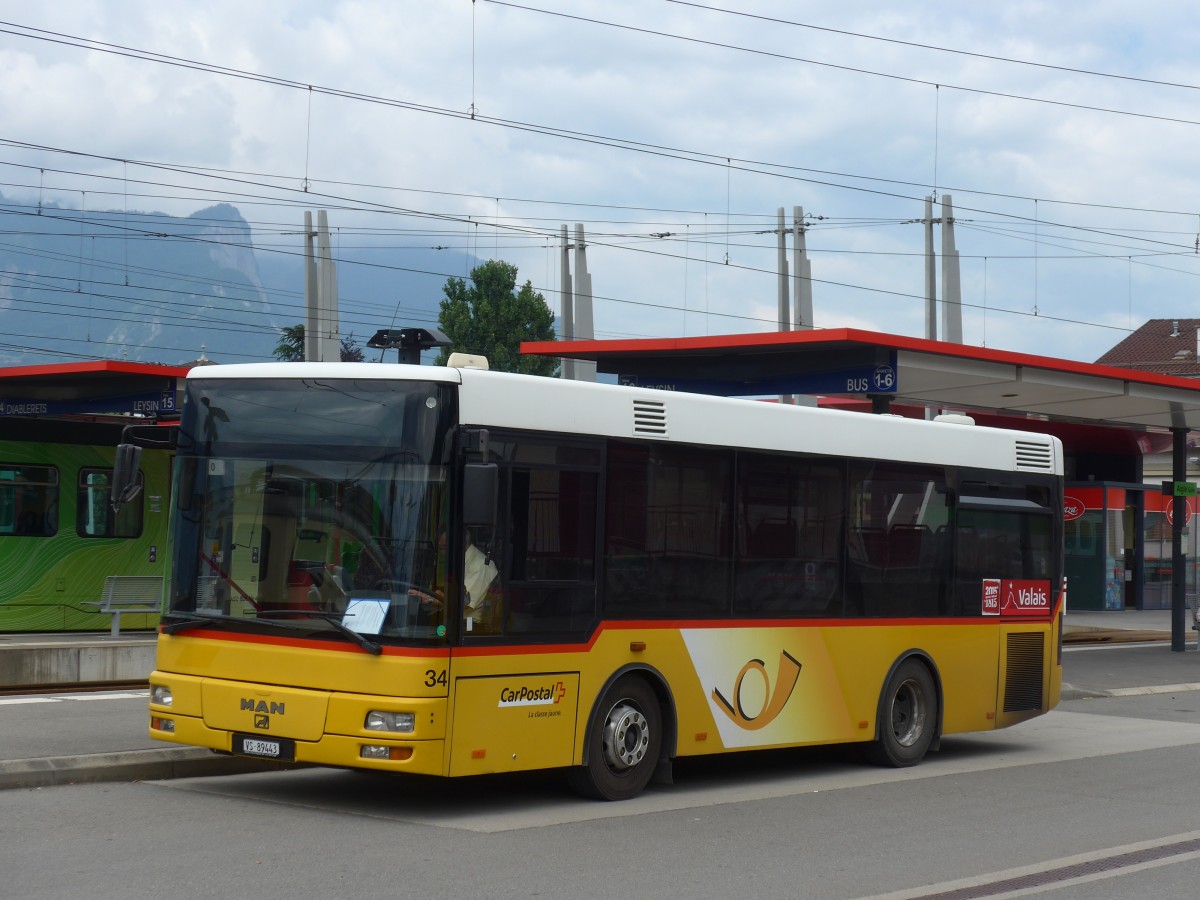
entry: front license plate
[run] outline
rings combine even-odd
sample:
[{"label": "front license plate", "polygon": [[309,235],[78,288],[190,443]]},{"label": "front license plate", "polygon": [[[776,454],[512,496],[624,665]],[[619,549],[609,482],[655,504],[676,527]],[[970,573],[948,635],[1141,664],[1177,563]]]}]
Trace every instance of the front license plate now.
[{"label": "front license plate", "polygon": [[232,744],[232,750],[233,754],[285,761],[294,761],[295,755],[295,742],[288,739],[265,738],[250,735],[234,734]]}]

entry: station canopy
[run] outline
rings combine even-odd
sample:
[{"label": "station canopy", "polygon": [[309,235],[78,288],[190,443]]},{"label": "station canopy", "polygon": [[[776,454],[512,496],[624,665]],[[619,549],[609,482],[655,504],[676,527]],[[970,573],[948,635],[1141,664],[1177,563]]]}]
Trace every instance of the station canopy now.
[{"label": "station canopy", "polygon": [[1138,430],[1200,429],[1200,380],[1034,355],[847,328],[817,330],[629,340],[525,342],[521,353],[596,361],[598,373],[615,375],[622,384],[732,396],[810,395],[910,405]]}]

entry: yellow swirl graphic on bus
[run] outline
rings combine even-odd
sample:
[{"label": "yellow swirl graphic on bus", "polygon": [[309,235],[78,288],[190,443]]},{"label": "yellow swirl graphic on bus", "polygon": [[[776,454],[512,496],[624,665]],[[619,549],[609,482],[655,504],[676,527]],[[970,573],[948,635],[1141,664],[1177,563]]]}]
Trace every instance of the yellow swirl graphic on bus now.
[{"label": "yellow swirl graphic on bus", "polygon": [[[731,720],[743,729],[751,731],[761,729],[774,721],[788,701],[795,687],[802,667],[801,663],[785,651],[781,651],[776,683],[772,693],[770,678],[761,659],[752,659],[745,664],[737,676],[732,693],[734,702],[730,703],[715,687],[712,693],[712,698]],[[743,681],[747,672],[756,671],[763,679],[766,701],[761,709],[752,716],[743,708],[741,698]]]}]

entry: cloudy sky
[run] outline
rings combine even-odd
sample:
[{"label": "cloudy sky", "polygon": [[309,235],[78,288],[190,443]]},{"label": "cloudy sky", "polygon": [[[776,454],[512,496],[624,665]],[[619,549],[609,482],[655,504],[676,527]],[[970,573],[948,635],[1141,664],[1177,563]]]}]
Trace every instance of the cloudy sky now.
[{"label": "cloudy sky", "polygon": [[300,209],[328,208],[340,242],[382,241],[402,267],[407,254],[443,246],[512,261],[557,310],[559,228],[581,222],[587,232],[599,338],[693,335],[772,330],[776,309],[776,209],[805,210],[817,327],[853,326],[918,337],[924,334],[923,197],[952,195],[963,286],[965,343],[1092,361],[1148,318],[1200,316],[1200,206],[1195,149],[1200,140],[1200,25],[1186,2],[857,2],[593,0],[422,0],[161,2],[157,0],[0,0],[0,191],[12,203],[90,204],[186,214],[221,200],[237,205],[263,244],[300,223]]}]

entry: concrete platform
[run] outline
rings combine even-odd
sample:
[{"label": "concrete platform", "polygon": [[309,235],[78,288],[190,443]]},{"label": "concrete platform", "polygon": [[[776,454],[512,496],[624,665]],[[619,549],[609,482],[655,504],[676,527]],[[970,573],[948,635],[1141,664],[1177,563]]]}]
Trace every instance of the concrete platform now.
[{"label": "concrete platform", "polygon": [[[1064,641],[1070,643],[1128,641],[1170,641],[1172,610],[1128,610],[1080,611],[1068,610],[1065,620]],[[1196,633],[1193,629],[1193,610],[1187,610],[1185,620],[1185,642],[1195,644]]]},{"label": "concrete platform", "polygon": [[[127,632],[114,636],[106,632],[27,635],[0,634],[0,687],[17,688],[23,687],[140,682],[146,680],[154,667],[156,632]],[[1068,611],[1064,637],[1069,643],[1149,640],[1169,640],[1171,636],[1171,610],[1121,610],[1117,611]],[[1186,642],[1195,645],[1192,610],[1187,610]]]},{"label": "concrete platform", "polygon": [[42,686],[121,683],[145,681],[154,667],[156,632],[125,633],[115,636],[103,632],[26,635],[0,634],[0,687],[11,688]]}]

